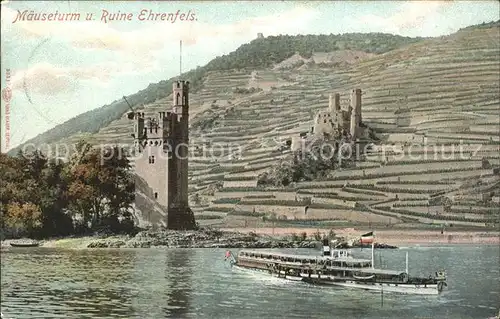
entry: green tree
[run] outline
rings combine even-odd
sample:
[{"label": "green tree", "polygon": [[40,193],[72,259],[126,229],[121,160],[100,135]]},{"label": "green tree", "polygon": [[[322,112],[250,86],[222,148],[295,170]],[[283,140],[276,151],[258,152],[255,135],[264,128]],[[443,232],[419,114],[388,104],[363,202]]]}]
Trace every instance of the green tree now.
[{"label": "green tree", "polygon": [[62,162],[53,160],[48,162],[42,173],[39,183],[40,185],[40,201],[39,205],[43,213],[42,219],[43,221],[43,226],[42,231],[44,236],[57,235],[67,235],[73,232],[73,222],[71,217],[67,212],[67,208],[69,203],[68,194],[68,177],[63,173],[66,165]]},{"label": "green tree", "polygon": [[12,229],[15,236],[33,236],[35,231],[36,230],[42,227],[42,215],[39,207],[32,203],[26,203],[22,204],[15,202],[7,205],[6,210],[6,215],[5,222],[6,226]]},{"label": "green tree", "polygon": [[48,161],[39,150],[28,153],[18,152],[17,158],[0,153],[0,176],[2,180],[0,184],[0,223],[2,234],[8,236],[27,235],[37,237],[74,234],[73,217],[82,217],[83,230],[93,229],[99,226],[107,226],[111,231],[130,230],[134,226],[129,209],[134,197],[134,182],[129,170],[129,162],[122,149],[116,147],[104,150],[92,149],[89,144],[82,142],[77,145],[77,151],[68,163],[52,160]]},{"label": "green tree", "polygon": [[70,202],[70,208],[81,216],[84,228],[93,229],[96,227],[108,226],[112,232],[118,229],[120,219],[131,220],[131,216],[128,210],[134,198],[134,183],[132,175],[129,171],[130,165],[123,149],[116,147],[108,149],[90,149],[78,158],[78,162],[72,164],[69,168],[69,174],[71,178],[68,191]]},{"label": "green tree", "polygon": [[114,147],[103,152],[103,158],[105,159],[102,163],[99,178],[101,183],[100,186],[101,190],[105,195],[107,199],[107,208],[105,216],[106,224],[110,225],[113,230],[120,230],[120,220],[129,226],[132,222],[132,217],[129,210],[134,199],[135,185],[133,176],[130,172],[130,163],[123,150],[117,147]]}]

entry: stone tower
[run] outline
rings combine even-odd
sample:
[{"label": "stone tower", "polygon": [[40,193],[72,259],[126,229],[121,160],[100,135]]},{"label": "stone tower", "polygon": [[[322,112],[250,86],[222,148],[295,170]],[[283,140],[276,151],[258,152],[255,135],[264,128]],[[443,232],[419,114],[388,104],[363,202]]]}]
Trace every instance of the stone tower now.
[{"label": "stone tower", "polygon": [[329,97],[329,109],[331,113],[338,112],[342,111],[341,110],[340,99],[340,94],[338,93],[334,93],[336,94],[330,94]]},{"label": "stone tower", "polygon": [[[173,111],[171,123],[172,127],[171,133],[172,137],[171,152],[171,166],[174,168],[169,176],[169,191],[171,189],[168,216],[168,228],[177,229],[189,229],[195,227],[190,225],[190,219],[186,219],[187,215],[193,216],[188,204],[188,154],[189,136],[188,132],[189,126],[189,82],[183,81],[178,81],[173,84]],[[192,220],[194,224],[194,218]]]},{"label": "stone tower", "polygon": [[[163,215],[167,217],[161,222],[170,229],[193,229],[195,225],[194,216],[188,204],[188,150],[189,90],[189,81],[178,81],[173,84],[173,108],[171,112],[159,112],[158,118],[150,118],[146,120],[143,113],[134,113],[134,134],[135,166],[136,174],[141,180],[147,192],[146,196],[155,200],[163,210]],[[137,199],[137,182],[136,184],[136,207],[144,213],[145,208]]]},{"label": "stone tower", "polygon": [[350,130],[350,134],[354,140],[355,139],[358,138],[360,133],[361,113],[361,95],[362,97],[361,89],[353,89],[351,93],[351,99],[350,97],[351,104],[350,111],[351,109]]}]

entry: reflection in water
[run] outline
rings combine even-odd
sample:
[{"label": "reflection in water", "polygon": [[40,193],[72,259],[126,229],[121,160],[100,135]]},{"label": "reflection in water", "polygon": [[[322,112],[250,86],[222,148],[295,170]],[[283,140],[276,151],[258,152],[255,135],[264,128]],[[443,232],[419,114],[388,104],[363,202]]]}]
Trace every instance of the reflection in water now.
[{"label": "reflection in water", "polygon": [[166,260],[165,277],[170,278],[166,281],[171,285],[167,291],[167,297],[166,299],[168,306],[165,312],[168,318],[181,318],[185,317],[189,309],[189,295],[191,291],[192,283],[191,285],[190,275],[193,271],[190,266],[190,255],[188,250],[184,249],[171,252]]},{"label": "reflection in water", "polygon": [[[267,276],[244,273],[232,270],[223,261],[224,250],[163,249],[113,250],[89,250],[11,249],[1,254],[1,311],[9,318],[142,318],[301,318],[487,318],[497,313],[500,293],[498,265],[500,261],[498,246],[456,246],[419,247],[397,250],[380,251],[384,265],[397,269],[404,269],[404,250],[408,250],[410,257],[410,274],[427,274],[438,268],[447,269],[449,286],[441,296],[424,296],[384,294],[384,302],[382,307],[380,294],[366,291],[314,286],[296,282],[289,282]],[[359,251],[360,258],[370,251]]]},{"label": "reflection in water", "polygon": [[[2,254],[2,306],[8,305],[7,315],[16,318],[23,318],[27,309],[31,313],[29,317],[38,315],[44,317],[62,315],[73,315],[82,318],[95,318],[96,314],[106,317],[128,317],[133,310],[130,306],[130,295],[122,283],[129,281],[129,273],[119,270],[132,267],[135,255],[122,251],[60,251],[53,249],[14,249]],[[8,258],[8,264],[3,260]]]},{"label": "reflection in water", "polygon": [[[122,284],[130,281],[130,274],[126,269],[132,268],[135,258],[135,254],[130,251],[98,251],[100,252],[84,251],[81,252],[73,251],[69,254],[68,264],[73,266],[73,268],[80,269],[79,277],[81,289],[67,289],[68,287],[61,288],[51,291],[55,296],[59,296],[61,300],[65,300],[64,304],[71,308],[78,308],[85,304],[86,311],[90,311],[101,316],[110,317],[128,317],[132,311],[131,304],[131,296],[128,289]],[[71,272],[67,277],[72,278]],[[69,265],[66,269],[72,269]]]},{"label": "reflection in water", "polygon": [[131,278],[132,281],[131,286],[136,288],[137,292],[132,299],[132,306],[138,318],[146,316],[153,318],[183,318],[187,315],[190,308],[189,301],[192,287],[191,276],[195,270],[190,261],[190,255],[192,251],[186,249],[174,250],[152,249],[150,250],[138,250],[136,256]]}]

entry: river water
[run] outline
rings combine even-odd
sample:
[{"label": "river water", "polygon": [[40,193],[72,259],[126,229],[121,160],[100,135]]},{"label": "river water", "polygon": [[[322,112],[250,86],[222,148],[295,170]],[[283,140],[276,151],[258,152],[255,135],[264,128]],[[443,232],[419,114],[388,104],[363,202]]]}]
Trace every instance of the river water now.
[{"label": "river water", "polygon": [[[376,267],[405,269],[405,251],[409,252],[409,275],[428,275],[443,268],[448,272],[448,286],[440,296],[402,295],[359,290],[316,286],[232,270],[224,260],[225,249],[157,249],[113,250],[67,250],[43,248],[11,248],[1,253],[1,311],[8,318],[211,318],[453,318],[486,318],[497,313],[500,306],[500,248],[495,246],[457,245],[441,246],[415,246],[392,250],[376,250],[375,255]],[[353,250],[354,255],[370,258],[370,249]],[[320,251],[300,250],[300,253],[316,254]]]}]

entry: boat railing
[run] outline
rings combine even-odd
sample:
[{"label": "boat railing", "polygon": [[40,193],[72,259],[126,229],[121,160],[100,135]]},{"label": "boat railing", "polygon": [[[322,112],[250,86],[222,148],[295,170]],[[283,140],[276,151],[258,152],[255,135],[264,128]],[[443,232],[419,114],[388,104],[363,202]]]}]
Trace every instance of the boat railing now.
[{"label": "boat railing", "polygon": [[[278,260],[274,259],[270,259],[257,257],[244,256],[241,258],[260,262],[263,264],[278,264],[286,266],[290,266],[296,268],[302,268],[322,270],[326,270],[349,271],[363,271],[370,267],[369,266],[361,267],[337,266],[329,264],[326,260],[316,260],[316,262],[312,263],[295,262]],[[371,271],[371,267],[369,270]],[[377,272],[377,270],[374,271]]]},{"label": "boat railing", "polygon": [[259,261],[269,263],[292,264],[290,265],[313,265],[318,264],[317,261],[310,263],[312,262],[305,262],[305,260],[299,261],[287,261],[279,259],[273,258],[264,258],[258,257],[244,256],[240,256],[240,258],[245,259]]},{"label": "boat railing", "polygon": [[340,259],[347,258],[345,259],[353,258],[351,250],[339,249],[333,249],[331,252],[331,257],[334,258],[342,258]]},{"label": "boat railing", "polygon": [[273,254],[269,255],[263,254],[239,253],[239,258],[244,258],[258,260],[271,260],[275,261],[282,262],[288,261],[289,262],[293,261],[299,263],[315,263],[327,261],[344,261],[348,263],[356,263],[363,264],[371,261],[370,260],[364,259],[356,259],[351,256],[347,256],[343,255],[340,257],[333,258],[329,256],[325,258],[326,257],[321,256],[321,257],[290,255]]}]

